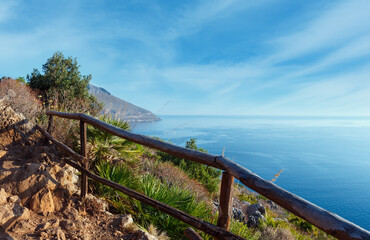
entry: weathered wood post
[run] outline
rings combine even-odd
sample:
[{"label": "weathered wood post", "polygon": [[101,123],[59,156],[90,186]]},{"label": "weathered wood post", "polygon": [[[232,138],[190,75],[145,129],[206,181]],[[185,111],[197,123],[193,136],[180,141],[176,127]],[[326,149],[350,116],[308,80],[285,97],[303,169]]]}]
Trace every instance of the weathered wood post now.
[{"label": "weathered wood post", "polygon": [[52,129],[52,124],[53,126],[54,119],[53,115],[49,115],[49,120],[48,124],[47,131],[49,134],[53,134],[51,133]]},{"label": "weathered wood post", "polygon": [[[81,120],[80,121],[80,134],[81,150],[81,154],[85,159],[81,164],[84,169],[85,167],[86,171],[88,167],[87,156],[87,134],[86,123]],[[88,181],[87,177],[85,173],[80,173],[82,174],[81,183],[81,197],[83,198],[86,196],[88,188]]]},{"label": "weathered wood post", "polygon": [[217,226],[224,228],[225,230],[229,230],[231,215],[232,217],[232,209],[233,205],[232,196],[232,190],[234,179],[234,177],[227,172],[223,170],[222,176],[221,189],[220,193],[219,208],[219,213],[218,217]]},{"label": "weathered wood post", "polygon": [[191,228],[190,227],[188,228],[184,231],[185,236],[190,240],[203,240],[203,238],[195,231]]}]

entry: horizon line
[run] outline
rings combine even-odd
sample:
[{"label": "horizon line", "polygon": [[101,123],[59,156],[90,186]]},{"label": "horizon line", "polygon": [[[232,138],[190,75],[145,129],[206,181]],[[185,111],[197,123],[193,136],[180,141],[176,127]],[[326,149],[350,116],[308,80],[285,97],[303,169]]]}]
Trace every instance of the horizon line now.
[{"label": "horizon line", "polygon": [[370,118],[370,115],[297,115],[279,114],[274,115],[254,114],[223,114],[225,115],[219,114],[156,114],[154,115],[161,116],[201,116],[199,117],[206,116],[210,116],[229,117],[343,117],[341,118],[350,117],[369,118]]}]

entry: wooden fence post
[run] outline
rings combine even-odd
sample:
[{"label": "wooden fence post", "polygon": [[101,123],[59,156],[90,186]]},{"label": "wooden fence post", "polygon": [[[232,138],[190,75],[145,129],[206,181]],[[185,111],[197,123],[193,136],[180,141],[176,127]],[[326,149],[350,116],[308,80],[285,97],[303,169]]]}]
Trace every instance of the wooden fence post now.
[{"label": "wooden fence post", "polygon": [[234,179],[234,177],[227,172],[225,170],[222,174],[222,178],[220,195],[219,206],[219,214],[217,224],[217,226],[224,228],[225,230],[229,230],[231,216],[232,216],[233,201],[232,200],[232,190]]},{"label": "wooden fence post", "polygon": [[196,232],[190,227],[188,228],[184,231],[185,236],[190,240],[203,240],[203,238]]},{"label": "wooden fence post", "polygon": [[[80,133],[81,151],[81,155],[87,159],[87,134],[86,123],[81,120],[80,123]],[[82,177],[81,178],[81,197],[83,198],[86,196],[88,188],[88,181],[87,177],[85,173],[81,173]],[[88,163],[86,159],[85,161],[81,163],[83,168],[85,168],[87,171],[88,165]]]},{"label": "wooden fence post", "polygon": [[50,132],[52,131],[52,127],[54,120],[54,119],[53,115],[50,115],[49,117],[48,128],[47,126],[47,131],[49,134],[53,134]]}]

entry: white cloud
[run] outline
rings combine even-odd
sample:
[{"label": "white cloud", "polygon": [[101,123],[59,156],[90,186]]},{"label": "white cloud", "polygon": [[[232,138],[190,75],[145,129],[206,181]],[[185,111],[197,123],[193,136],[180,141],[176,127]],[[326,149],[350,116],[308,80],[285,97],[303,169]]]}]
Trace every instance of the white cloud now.
[{"label": "white cloud", "polygon": [[[303,67],[298,70],[287,74],[283,77],[291,79],[309,75],[312,74],[325,72],[329,68],[335,67],[339,64],[349,64],[354,61],[360,58],[366,57],[370,57],[370,34],[365,36],[357,39],[355,39],[344,45],[339,48],[331,53],[326,55],[316,62],[312,64],[307,64]],[[370,60],[363,60],[361,64],[366,64],[370,62]]]},{"label": "white cloud", "polygon": [[369,12],[370,6],[370,1],[364,0],[347,0],[339,3],[328,9],[323,10],[318,17],[307,23],[307,26],[302,30],[287,36],[283,36],[270,42],[277,48],[277,53],[268,58],[270,62],[278,62],[304,56],[304,55],[314,53],[318,51],[327,49],[334,48],[354,39],[369,33],[369,28],[370,16]]},{"label": "white cloud", "polygon": [[325,77],[320,76],[320,81],[315,81],[297,84],[292,92],[283,96],[264,106],[259,110],[273,113],[275,109],[285,110],[288,112],[295,112],[303,115],[308,113],[322,115],[328,114],[329,115],[370,115],[370,97],[368,93],[370,92],[370,83],[368,80],[368,76],[370,75],[369,64],[361,70],[355,73],[349,73],[345,74],[341,73],[334,76],[323,78]]},{"label": "white cloud", "polygon": [[168,40],[174,40],[180,37],[188,35],[193,34],[203,29],[205,25],[215,20],[225,18],[231,15],[236,13],[262,4],[269,0],[252,1],[236,0],[214,0],[212,1],[204,1],[200,3],[196,6],[192,6],[184,10],[181,14],[179,18],[174,20],[174,24],[170,29],[167,34],[164,35],[164,38]]}]

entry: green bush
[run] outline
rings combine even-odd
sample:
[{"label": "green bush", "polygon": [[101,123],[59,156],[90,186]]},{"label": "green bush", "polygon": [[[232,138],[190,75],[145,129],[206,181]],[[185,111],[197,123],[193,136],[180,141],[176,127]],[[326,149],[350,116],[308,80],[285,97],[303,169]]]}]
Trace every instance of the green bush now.
[{"label": "green bush", "polygon": [[[194,195],[188,191],[177,187],[173,187],[163,183],[158,179],[153,176],[148,174],[142,178],[143,193],[149,197],[176,208],[196,217],[203,218],[207,216],[211,213],[211,209],[203,202],[197,202]],[[140,203],[138,205],[138,209],[141,213],[141,217],[137,218],[138,222],[146,227],[151,223],[161,230],[166,231],[169,236],[174,239],[184,239],[184,232],[188,225],[166,214],[147,205]]]},{"label": "green bush", "polygon": [[[102,160],[110,161],[111,160],[120,160],[127,163],[136,161],[135,160],[143,150],[141,146],[117,136],[113,135],[109,133],[93,127],[93,126],[88,125],[87,130],[87,139],[88,137],[90,159],[92,159],[92,169],[96,163]],[[114,118],[109,115],[103,115],[98,118],[102,121],[108,123],[124,130],[130,131],[130,126],[128,122],[115,118]]]},{"label": "green bush", "polygon": [[27,80],[28,84],[31,88],[40,90],[43,97],[45,107],[49,107],[51,105],[58,110],[62,110],[66,112],[76,108],[74,104],[78,100],[82,100],[83,105],[79,107],[80,113],[88,113],[94,116],[101,110],[102,104],[97,101],[97,99],[88,92],[88,85],[91,79],[91,75],[81,75],[76,58],[72,60],[72,57],[65,58],[61,52],[57,52],[42,66],[43,74],[38,69],[34,69],[30,75],[27,75]]},{"label": "green bush", "polygon": [[50,89],[66,90],[70,90],[72,96],[77,97],[88,97],[88,85],[91,79],[91,75],[86,76],[82,76],[79,70],[79,66],[76,59],[72,59],[72,57],[65,58],[61,52],[56,52],[47,61],[42,67],[44,74],[41,74],[38,69],[34,69],[31,75],[27,75],[27,79],[31,88],[36,88],[42,91],[47,91]]},{"label": "green bush", "polygon": [[[97,174],[102,177],[115,182],[146,195],[161,202],[179,209],[192,215],[201,218],[210,214],[212,210],[203,202],[197,202],[194,195],[188,191],[177,187],[170,186],[162,182],[157,178],[152,175],[148,174],[142,177],[137,176],[132,169],[122,164],[116,165],[103,161],[96,165]],[[164,213],[138,201],[97,182],[96,190],[114,206],[116,210],[122,213],[129,213],[133,215],[137,223],[147,228],[152,224],[162,231],[166,231],[168,235],[175,239],[181,239],[184,237],[183,233],[188,225]]]}]

